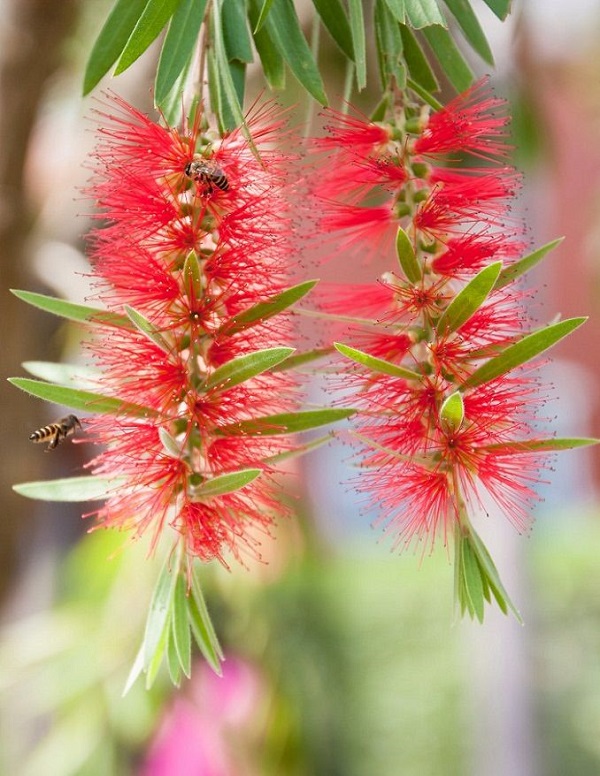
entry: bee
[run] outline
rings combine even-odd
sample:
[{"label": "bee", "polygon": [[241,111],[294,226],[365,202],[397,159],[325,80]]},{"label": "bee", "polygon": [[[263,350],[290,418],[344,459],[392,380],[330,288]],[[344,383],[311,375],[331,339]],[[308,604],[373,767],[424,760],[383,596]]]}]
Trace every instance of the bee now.
[{"label": "bee", "polygon": [[64,439],[72,435],[76,432],[77,427],[82,428],[80,420],[75,415],[71,414],[47,425],[30,434],[29,439],[35,443],[40,443],[49,442],[46,452],[55,448]]},{"label": "bee", "polygon": [[214,161],[206,159],[198,159],[190,162],[185,166],[184,171],[187,176],[193,180],[204,184],[207,188],[209,193],[212,193],[214,185],[222,191],[228,191],[229,187],[229,182],[224,172]]}]

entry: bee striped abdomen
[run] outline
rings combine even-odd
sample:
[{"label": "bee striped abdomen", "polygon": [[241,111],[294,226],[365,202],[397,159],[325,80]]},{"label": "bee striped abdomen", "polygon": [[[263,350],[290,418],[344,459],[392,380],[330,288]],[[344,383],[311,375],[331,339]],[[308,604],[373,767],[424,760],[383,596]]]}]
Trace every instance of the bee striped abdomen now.
[{"label": "bee striped abdomen", "polygon": [[47,451],[56,448],[61,441],[74,434],[77,428],[81,428],[81,424],[78,418],[74,415],[69,415],[53,423],[47,425],[30,434],[29,439],[35,443],[43,443],[48,442],[48,446]]},{"label": "bee striped abdomen", "polygon": [[189,162],[185,167],[184,172],[190,178],[205,185],[211,193],[214,185],[222,191],[229,191],[229,182],[224,172],[214,161],[203,159]]}]

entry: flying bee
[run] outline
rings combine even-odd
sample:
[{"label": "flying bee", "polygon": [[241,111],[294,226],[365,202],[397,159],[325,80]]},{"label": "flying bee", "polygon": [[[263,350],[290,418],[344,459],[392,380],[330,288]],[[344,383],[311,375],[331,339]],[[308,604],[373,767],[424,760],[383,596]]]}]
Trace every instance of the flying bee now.
[{"label": "flying bee", "polygon": [[222,191],[228,191],[229,187],[229,182],[223,170],[214,161],[206,159],[198,159],[190,162],[185,166],[184,171],[187,176],[193,180],[204,184],[207,188],[209,193],[212,193],[214,185]]},{"label": "flying bee", "polygon": [[64,439],[76,433],[77,427],[82,428],[81,423],[75,415],[71,414],[53,423],[47,425],[32,433],[28,438],[35,443],[42,443],[49,442],[46,452],[55,448]]}]

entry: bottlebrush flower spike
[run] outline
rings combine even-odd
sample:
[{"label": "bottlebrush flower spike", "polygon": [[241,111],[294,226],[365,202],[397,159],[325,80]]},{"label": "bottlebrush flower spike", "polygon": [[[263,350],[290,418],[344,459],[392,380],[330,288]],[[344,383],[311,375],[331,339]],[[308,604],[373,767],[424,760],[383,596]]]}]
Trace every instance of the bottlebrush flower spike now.
[{"label": "bottlebrush flower spike", "polygon": [[159,125],[118,97],[110,97],[105,109],[98,112],[100,141],[94,156],[94,176],[87,193],[100,206],[95,218],[104,224],[92,234],[90,256],[96,295],[105,311],[20,292],[26,300],[52,311],[92,323],[95,335],[89,347],[98,370],[84,390],[18,378],[14,382],[27,391],[93,413],[83,420],[87,440],[101,445],[101,450],[87,465],[91,477],[15,486],[23,495],[60,500],[106,499],[94,514],[99,524],[150,536],[152,551],[164,536],[176,547],[160,578],[148,619],[142,664],[150,684],[166,648],[174,682],[189,671],[189,627],[215,671],[219,666],[219,649],[192,570],[193,561],[260,558],[260,538],[287,509],[282,503],[276,478],[279,459],[315,446],[296,444],[290,435],[347,417],[352,411],[336,409],[301,411],[297,380],[283,364],[293,351],[290,306],[313,288],[315,280],[288,287],[290,270],[296,266],[288,197],[293,159],[275,149],[287,132],[282,112],[272,104],[252,111],[246,120],[253,144],[239,130],[223,136],[210,129],[201,111],[180,130]]},{"label": "bottlebrush flower spike", "polygon": [[[353,385],[349,401],[358,408],[356,438],[363,467],[356,486],[380,512],[377,520],[393,537],[393,547],[421,543],[425,552],[440,538],[445,545],[454,537],[456,545],[457,594],[461,609],[482,620],[484,601],[493,595],[503,611],[513,608],[491,559],[470,523],[473,511],[484,509],[491,497],[521,533],[529,529],[531,503],[538,498],[536,488],[551,451],[586,444],[591,440],[538,440],[534,429],[544,398],[537,378],[525,364],[578,326],[583,319],[568,320],[529,334],[523,329],[527,318],[522,295],[512,283],[537,257],[521,259],[523,227],[510,216],[510,200],[519,186],[518,174],[507,163],[506,119],[503,102],[492,96],[484,80],[432,115],[425,106],[406,102],[385,121],[373,123],[330,114],[329,137],[315,141],[316,153],[327,149],[328,157],[317,162],[315,196],[323,213],[317,228],[360,256],[378,253],[393,261],[376,286],[332,285],[324,308],[335,315],[374,316],[370,322],[358,319],[345,336],[357,340],[364,350],[337,344],[339,352],[352,360],[343,378],[345,396]],[[466,167],[466,154],[485,159],[486,167]]]}]

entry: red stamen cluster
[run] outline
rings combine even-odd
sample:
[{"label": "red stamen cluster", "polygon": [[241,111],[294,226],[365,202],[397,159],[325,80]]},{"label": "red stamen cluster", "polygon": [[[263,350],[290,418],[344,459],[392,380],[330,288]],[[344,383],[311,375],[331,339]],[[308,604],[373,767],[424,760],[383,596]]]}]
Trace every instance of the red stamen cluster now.
[{"label": "red stamen cluster", "polygon": [[[484,361],[520,337],[526,320],[519,292],[509,285],[491,291],[481,306],[456,328],[448,327],[443,316],[466,282],[491,263],[501,261],[505,267],[516,260],[523,248],[521,226],[509,217],[509,201],[518,187],[518,175],[507,162],[506,125],[503,102],[493,97],[482,81],[433,114],[421,106],[405,105],[387,121],[377,123],[332,113],[328,136],[316,141],[317,152],[328,151],[316,176],[323,215],[318,225],[352,255],[392,255],[393,241],[401,227],[416,262],[407,274],[399,246],[394,269],[385,273],[378,284],[333,286],[326,304],[328,312],[372,321],[357,323],[347,344],[411,372],[405,377],[386,374],[371,362],[364,367],[348,366],[344,383],[345,395],[349,384],[356,389],[347,401],[360,408],[359,433],[363,467],[358,485],[380,509],[380,519],[395,536],[395,545],[421,539],[431,546],[437,534],[445,541],[456,525],[467,525],[468,502],[479,504],[486,490],[521,531],[528,527],[528,508],[543,461],[539,454],[513,444],[530,439],[539,397],[536,383],[521,368],[471,389],[462,386]],[[449,415],[445,402],[455,394],[458,413]],[[467,166],[474,156],[478,166]]]},{"label": "red stamen cluster", "polygon": [[[101,141],[96,152],[95,179],[89,190],[107,224],[94,233],[91,258],[99,296],[110,310],[121,313],[130,308],[143,317],[104,327],[91,347],[102,373],[100,391],[141,408],[137,416],[125,403],[117,415],[88,418],[88,426],[104,449],[89,465],[93,473],[119,480],[96,516],[106,525],[152,532],[154,544],[168,524],[183,537],[188,553],[207,561],[215,557],[224,563],[223,551],[228,548],[238,559],[244,550],[257,554],[257,531],[267,531],[274,515],[282,512],[269,459],[290,447],[275,428],[272,435],[245,435],[235,427],[242,420],[296,410],[295,383],[286,372],[263,371],[248,379],[210,382],[215,370],[241,356],[288,343],[291,336],[289,317],[283,314],[242,327],[234,325],[236,315],[284,289],[291,254],[289,208],[284,196],[289,159],[272,148],[286,130],[282,117],[272,106],[254,112],[247,122],[260,156],[259,160],[240,130],[222,137],[205,127],[202,114],[181,131],[157,124],[116,97],[110,114],[101,113]],[[250,468],[263,470],[260,477],[233,491],[203,495],[203,490],[215,477]]]}]

